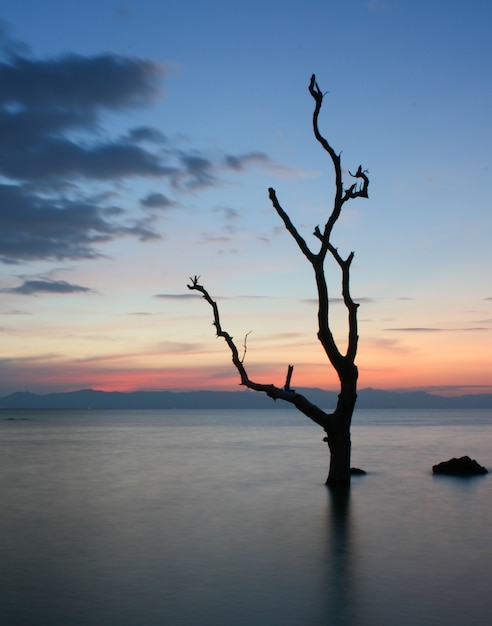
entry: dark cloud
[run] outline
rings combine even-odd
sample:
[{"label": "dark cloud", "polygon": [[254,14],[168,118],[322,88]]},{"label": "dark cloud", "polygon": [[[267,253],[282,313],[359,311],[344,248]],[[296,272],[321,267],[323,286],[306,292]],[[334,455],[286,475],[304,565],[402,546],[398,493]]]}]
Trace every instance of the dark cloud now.
[{"label": "dark cloud", "polygon": [[[107,191],[93,197],[79,185],[78,181],[93,183],[106,182],[111,186],[119,179],[139,176],[170,177],[175,175],[175,168],[162,162],[160,155],[146,148],[144,144],[161,145],[166,139],[158,130],[142,126],[129,130],[123,137],[112,140],[101,140],[102,114],[148,105],[160,92],[164,69],[151,61],[109,54],[93,56],[65,55],[54,58],[38,59],[21,54],[20,48],[10,46],[8,58],[0,63],[0,173],[3,179],[0,189],[0,262],[11,263],[44,259],[88,259],[100,256],[98,245],[128,234],[146,240],[156,237],[150,218],[129,219],[122,208],[108,202],[116,193]],[[32,286],[20,287],[18,293],[26,293]],[[52,289],[58,284],[46,283],[47,290]]]},{"label": "dark cloud", "polygon": [[200,152],[195,150],[188,153],[180,152],[179,155],[180,167],[171,176],[173,186],[178,189],[190,191],[216,186],[221,184],[219,174],[224,171],[240,172],[244,170],[247,166],[255,164],[270,164],[271,162],[268,156],[258,152],[239,155],[226,155],[221,163],[217,162]]},{"label": "dark cloud", "polygon": [[[177,194],[221,185],[220,172],[241,172],[247,165],[269,162],[265,154],[254,152],[241,155],[210,156],[196,149],[180,150],[158,129],[143,125],[128,129],[118,137],[109,137],[105,131],[107,116],[150,104],[159,96],[166,73],[165,68],[149,60],[112,54],[86,55],[68,54],[47,58],[37,58],[7,36],[5,25],[0,24],[0,82],[0,262],[9,263],[56,259],[90,259],[101,255],[99,246],[120,236],[132,236],[144,241],[156,238],[156,216],[144,211],[139,219],[129,217],[118,201],[120,181],[135,177],[156,177]],[[179,203],[161,193],[148,193],[140,202],[140,208],[166,209]],[[94,196],[94,187],[101,192]]]},{"label": "dark cloud", "polygon": [[59,197],[35,196],[29,188],[21,185],[0,185],[0,218],[2,226],[0,233],[0,261],[12,264],[40,259],[62,260],[71,259],[90,259],[100,256],[96,245],[130,234],[146,240],[156,236],[144,220],[125,223],[114,219],[123,213],[118,207],[101,206],[96,203],[69,200]]},{"label": "dark cloud", "polygon": [[192,154],[182,154],[181,159],[182,169],[173,177],[173,182],[176,187],[180,187],[187,190],[191,190],[202,189],[208,187],[214,186],[218,183],[215,173],[215,167],[212,161],[199,153]]},{"label": "dark cloud", "polygon": [[128,140],[131,142],[144,142],[156,144],[163,144],[167,143],[167,138],[163,133],[156,129],[149,127],[139,127],[130,130],[128,134]]},{"label": "dark cloud", "polygon": [[149,99],[157,95],[163,71],[162,67],[148,60],[108,54],[93,56],[84,56],[68,54],[59,57],[43,60],[17,55],[13,56],[6,62],[0,64],[0,104],[29,109],[91,111],[104,108],[111,110],[146,105]]},{"label": "dark cloud", "polygon": [[61,294],[78,293],[86,293],[91,291],[91,289],[78,285],[72,284],[62,280],[41,280],[25,280],[22,285],[14,288],[9,288],[0,290],[4,292],[25,295],[35,295],[41,293]]},{"label": "dark cloud", "polygon": [[241,171],[245,169],[245,167],[251,164],[266,164],[270,163],[270,159],[266,154],[259,152],[252,152],[247,154],[239,155],[226,155],[224,158],[224,163],[226,167],[237,171]]},{"label": "dark cloud", "polygon": [[149,194],[139,202],[141,205],[147,208],[154,208],[165,209],[170,208],[176,205],[176,203],[163,194],[158,192],[149,193]]},{"label": "dark cloud", "polygon": [[[31,150],[18,152],[4,144],[0,149],[0,172],[8,178],[21,181],[42,181],[64,179],[114,180],[119,178],[141,176],[175,176],[175,168],[162,165],[157,156],[143,149],[139,146],[115,142],[88,146],[78,144],[65,138],[51,138],[45,137]],[[2,124],[0,119],[0,133]]]}]

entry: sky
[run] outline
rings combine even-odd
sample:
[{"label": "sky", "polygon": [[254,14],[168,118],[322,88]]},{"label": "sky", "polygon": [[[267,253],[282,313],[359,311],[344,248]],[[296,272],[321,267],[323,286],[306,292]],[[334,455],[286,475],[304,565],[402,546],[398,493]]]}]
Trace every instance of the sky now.
[{"label": "sky", "polygon": [[[491,212],[492,4],[487,0],[254,0],[85,0],[4,0],[0,12],[0,396],[19,391],[46,393],[91,388],[106,390],[241,389],[226,344],[215,337],[209,305],[186,287],[195,274],[219,304],[222,324],[241,347],[248,332],[245,365],[253,381],[283,385],[288,364],[295,365],[291,386],[337,389],[338,381],[316,338],[316,292],[312,268],[283,227],[267,196],[270,186],[308,244],[317,249],[313,228],[326,222],[333,202],[333,167],[312,133],[313,101],[307,89],[313,72],[325,96],[319,127],[341,158],[346,187],[359,164],[370,173],[369,198],[348,202],[331,239],[343,256],[353,252],[351,291],[359,305],[359,386],[448,394],[492,392],[492,216]],[[346,313],[340,299],[340,275],[328,264],[332,327],[342,350],[347,336]]]}]

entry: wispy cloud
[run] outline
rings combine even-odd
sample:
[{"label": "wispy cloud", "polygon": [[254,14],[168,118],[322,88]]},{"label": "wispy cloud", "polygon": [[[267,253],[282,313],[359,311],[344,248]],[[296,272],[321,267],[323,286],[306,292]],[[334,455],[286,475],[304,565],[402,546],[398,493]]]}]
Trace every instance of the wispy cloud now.
[{"label": "wispy cloud", "polygon": [[271,161],[265,153],[259,152],[253,152],[240,155],[226,155],[224,158],[224,163],[227,168],[237,171],[242,171],[249,165],[254,164],[258,164],[262,165],[267,164],[271,164]]},{"label": "wispy cloud", "polygon": [[[264,299],[268,300],[275,299],[279,299],[273,296],[242,294],[230,296],[214,296],[214,300],[251,300]],[[190,293],[174,294],[168,294],[164,293],[160,294],[154,294],[156,298],[172,300],[181,300],[187,298],[192,298],[203,297],[197,292],[188,292]]]},{"label": "wispy cloud", "polygon": [[164,293],[160,294],[155,294],[155,298],[171,300],[179,300],[191,298],[196,298],[198,294],[191,293],[169,294]]},{"label": "wispy cloud", "polygon": [[464,332],[473,331],[471,332],[480,331],[488,331],[491,329],[484,327],[469,327],[449,328],[427,327],[400,327],[398,328],[387,328],[383,329],[384,331],[395,332],[427,333],[442,332]]},{"label": "wispy cloud", "polygon": [[3,315],[10,315],[15,316],[20,315],[31,315],[31,313],[30,312],[18,309],[8,309],[10,310],[1,311],[0,313]]},{"label": "wispy cloud", "polygon": [[17,287],[9,288],[5,288],[1,290],[2,292],[23,295],[53,294],[87,293],[93,291],[89,288],[67,282],[62,280],[25,280],[22,284]]},{"label": "wispy cloud", "polygon": [[[357,303],[373,303],[375,300],[368,297],[359,297],[361,298],[354,297],[354,301]],[[311,305],[318,305],[319,302],[317,298],[306,298],[304,299],[300,299],[300,302]],[[344,302],[343,297],[330,297],[330,304],[343,304]]]},{"label": "wispy cloud", "polygon": [[367,344],[379,351],[383,350],[398,353],[402,353],[406,354],[412,351],[408,346],[402,346],[397,339],[393,339],[378,337],[374,338],[368,338],[363,340],[362,344]]},{"label": "wispy cloud", "polygon": [[225,206],[221,206],[213,209],[213,212],[219,214],[228,222],[235,221],[240,218],[240,212],[236,209],[231,207]]}]

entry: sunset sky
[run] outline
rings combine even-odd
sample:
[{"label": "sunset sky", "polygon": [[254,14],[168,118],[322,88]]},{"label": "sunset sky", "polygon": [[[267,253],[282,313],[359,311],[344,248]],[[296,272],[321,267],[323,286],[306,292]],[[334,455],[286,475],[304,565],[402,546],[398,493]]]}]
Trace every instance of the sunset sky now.
[{"label": "sunset sky", "polygon": [[[326,95],[320,121],[322,131],[342,158],[347,187],[359,163],[370,172],[369,199],[349,202],[332,240],[344,256],[353,251],[352,294],[360,304],[359,387],[427,390],[438,394],[492,392],[492,122],[492,4],[487,0],[252,0],[248,2],[212,0],[5,0],[0,9],[0,396],[16,391],[43,393],[90,388],[126,391],[137,389],[238,389],[238,378],[224,342],[215,338],[209,305],[185,286],[196,273],[220,306],[223,327],[241,344],[249,331],[245,364],[253,381],[283,385],[288,364],[294,364],[292,385],[337,389],[337,380],[316,339],[316,294],[312,271],[269,203],[268,187],[274,187],[283,206],[308,242],[316,248],[313,228],[328,218],[333,194],[332,164],[312,135],[313,101],[307,89],[312,72]],[[329,268],[333,325],[343,347],[347,330],[336,268]]]}]

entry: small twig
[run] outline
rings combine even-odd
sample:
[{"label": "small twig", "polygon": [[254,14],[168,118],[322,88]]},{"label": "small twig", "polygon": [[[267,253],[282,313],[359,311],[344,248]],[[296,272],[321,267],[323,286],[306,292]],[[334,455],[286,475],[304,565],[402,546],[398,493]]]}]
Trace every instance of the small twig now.
[{"label": "small twig", "polygon": [[293,391],[295,390],[291,390],[290,385],[294,367],[293,365],[288,365],[288,368],[286,377],[286,381],[284,387],[285,391]]},{"label": "small twig", "polygon": [[240,361],[242,363],[244,362],[247,350],[247,338],[249,334],[253,331],[249,331],[249,332],[245,334],[244,342],[243,344],[244,350],[243,355]]}]

